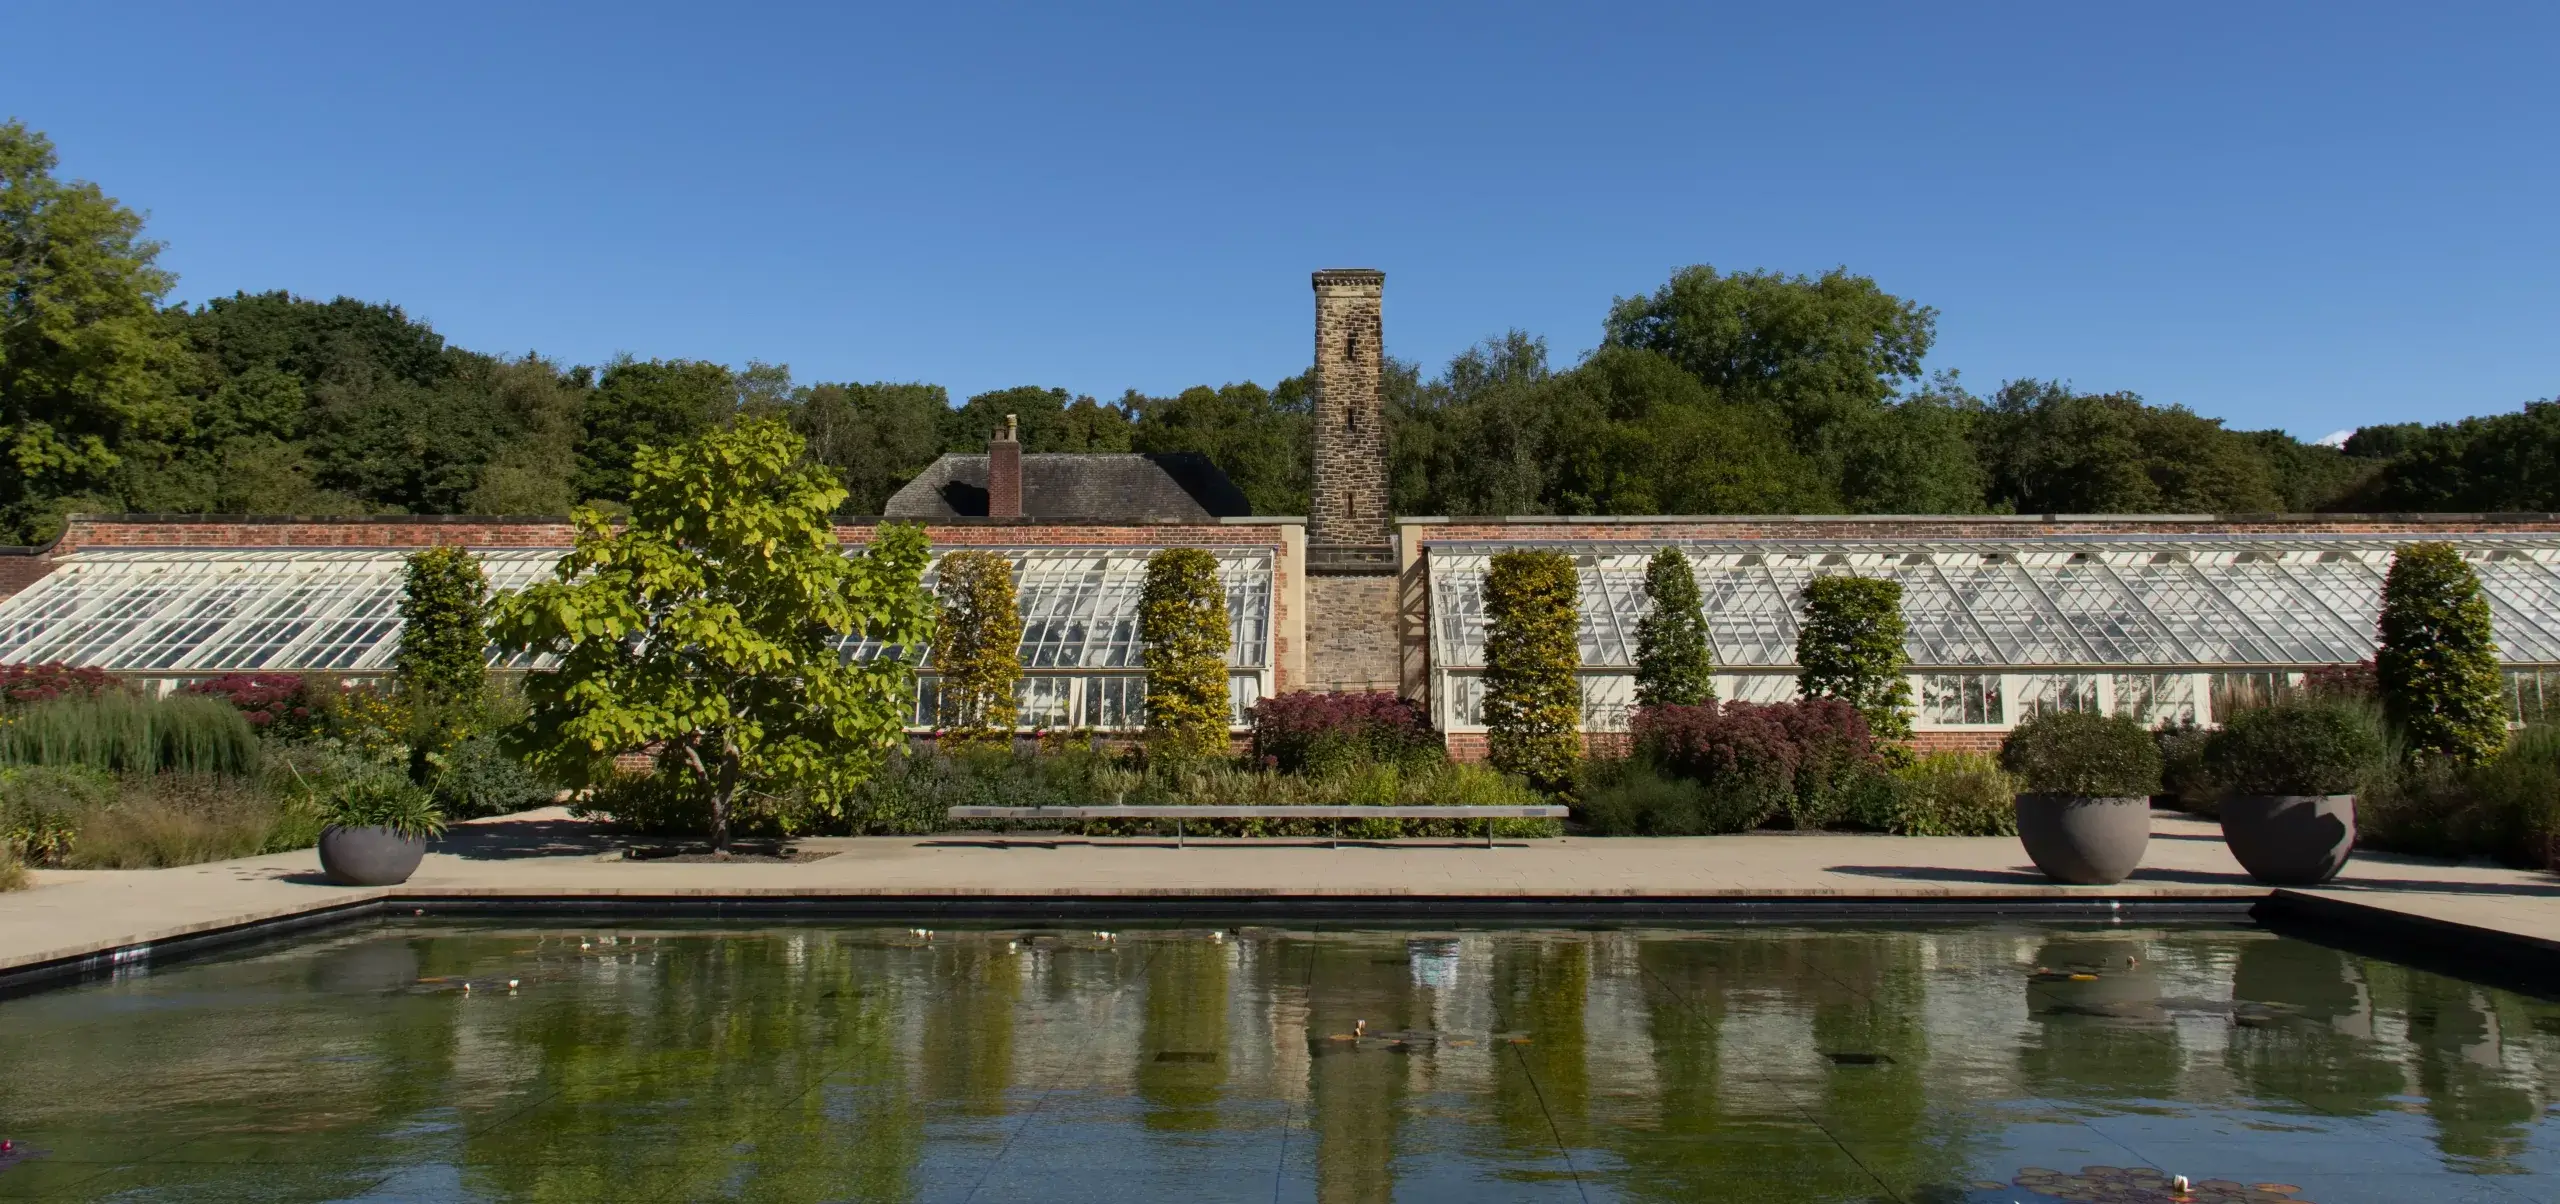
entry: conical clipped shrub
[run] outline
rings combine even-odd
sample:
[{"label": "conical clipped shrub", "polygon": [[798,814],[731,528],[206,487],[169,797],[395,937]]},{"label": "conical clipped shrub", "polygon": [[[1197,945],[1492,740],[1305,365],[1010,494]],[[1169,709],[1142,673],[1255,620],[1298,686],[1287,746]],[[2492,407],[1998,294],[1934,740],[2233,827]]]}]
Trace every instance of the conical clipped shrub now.
[{"label": "conical clipped shrub", "polygon": [[490,639],[488,631],[489,586],[477,559],[464,549],[450,546],[424,549],[407,557],[405,585],[399,611],[403,623],[394,665],[401,687],[418,697],[439,704],[468,705],[477,702],[484,692]]},{"label": "conical clipped shrub", "polygon": [[1193,547],[1159,551],[1149,558],[1140,603],[1140,633],[1147,671],[1147,738],[1150,750],[1179,760],[1223,753],[1227,748],[1230,713],[1226,663],[1232,634],[1215,555]]},{"label": "conical clipped shrub", "polygon": [[1571,557],[1554,551],[1518,550],[1494,555],[1483,587],[1486,621],[1483,720],[1487,727],[1489,759],[1498,770],[1521,775],[1542,790],[1566,790],[1573,782],[1580,755],[1580,715],[1578,619],[1578,573]]},{"label": "conical clipped shrub", "polygon": [[937,576],[938,613],[933,654],[939,682],[936,722],[951,739],[961,742],[1009,738],[1018,722],[1017,686],[1022,675],[1019,653],[1022,630],[1011,559],[997,552],[970,550],[950,553],[941,559]]},{"label": "conical clipped shrub", "polygon": [[2384,584],[2375,669],[2386,719],[2402,733],[2410,755],[2437,755],[2466,765],[2494,756],[2506,741],[2506,720],[2491,613],[2476,575],[2450,543],[2423,541],[2398,548]]},{"label": "conical clipped shrub", "polygon": [[1690,562],[1677,547],[1666,547],[1655,554],[1648,563],[1644,589],[1652,608],[1638,624],[1637,635],[1635,691],[1638,706],[1695,705],[1714,700],[1712,651],[1702,601]]},{"label": "conical clipped shrub", "polygon": [[1837,697],[1856,707],[1877,739],[1906,741],[1911,735],[1909,683],[1905,677],[1905,623],[1900,613],[1901,585],[1893,580],[1851,576],[1814,578],[1804,588],[1805,617],[1797,645],[1800,692],[1807,697]]}]

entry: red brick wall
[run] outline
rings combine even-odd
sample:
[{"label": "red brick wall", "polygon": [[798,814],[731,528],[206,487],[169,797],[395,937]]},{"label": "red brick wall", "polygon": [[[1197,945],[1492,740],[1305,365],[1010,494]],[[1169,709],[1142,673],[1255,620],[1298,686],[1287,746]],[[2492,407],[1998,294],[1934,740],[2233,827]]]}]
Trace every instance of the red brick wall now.
[{"label": "red brick wall", "polygon": [[1909,743],[1914,750],[1923,754],[1943,752],[1966,752],[1997,754],[2007,733],[1996,731],[1925,731],[1915,733]]},{"label": "red brick wall", "polygon": [[24,553],[0,552],[0,599],[4,599],[24,590],[51,571],[53,564],[53,557],[46,551],[31,550]]}]

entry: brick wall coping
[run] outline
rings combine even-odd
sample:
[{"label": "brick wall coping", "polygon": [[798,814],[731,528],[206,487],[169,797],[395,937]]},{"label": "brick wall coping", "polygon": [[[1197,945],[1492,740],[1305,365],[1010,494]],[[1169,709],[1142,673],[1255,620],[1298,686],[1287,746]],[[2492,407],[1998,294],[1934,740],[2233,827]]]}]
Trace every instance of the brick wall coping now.
[{"label": "brick wall coping", "polygon": [[2272,525],[2394,524],[2431,526],[2472,525],[2560,524],[2560,512],[2473,513],[2410,512],[2404,513],[2075,514],[1992,515],[1867,514],[1863,515],[1641,515],[1399,516],[1393,522],[1406,525],[1516,526],[1568,525],[1583,526],[1712,525],[1755,526],[1810,525],[2100,525]]},{"label": "brick wall coping", "polygon": [[[299,518],[283,516],[87,515],[71,517],[62,536],[46,546],[0,548],[6,554],[42,557],[88,548],[406,548],[444,545],[490,548],[568,548],[575,528],[560,518],[455,516],[360,516],[345,518]],[[1016,546],[1281,545],[1289,523],[1267,519],[1206,519],[1189,522],[1116,523],[1032,519],[1024,520],[933,522],[922,524],[932,542],[945,545]],[[866,541],[884,520],[838,519],[834,526],[840,540]]]}]

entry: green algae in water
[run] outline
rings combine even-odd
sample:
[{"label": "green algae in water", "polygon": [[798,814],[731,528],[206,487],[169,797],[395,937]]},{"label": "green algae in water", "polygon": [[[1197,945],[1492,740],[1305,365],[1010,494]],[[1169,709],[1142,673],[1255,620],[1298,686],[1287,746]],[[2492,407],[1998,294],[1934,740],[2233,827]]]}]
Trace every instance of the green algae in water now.
[{"label": "green algae in water", "polygon": [[624,927],[594,930],[405,925],[0,1002],[0,1200],[1478,1201],[2008,1201],[2180,1199],[2265,1203],[2548,1198],[2560,1191],[2560,1147],[2546,1118],[2560,1080],[2560,1006],[2246,928],[2073,929],[2040,927],[1402,931]]}]

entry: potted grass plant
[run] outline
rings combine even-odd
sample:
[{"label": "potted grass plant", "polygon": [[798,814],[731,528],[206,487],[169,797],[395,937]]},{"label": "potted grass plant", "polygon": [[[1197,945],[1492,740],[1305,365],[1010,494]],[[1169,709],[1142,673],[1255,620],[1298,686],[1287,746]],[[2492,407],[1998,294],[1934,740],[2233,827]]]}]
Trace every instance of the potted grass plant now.
[{"label": "potted grass plant", "polygon": [[2029,857],[2050,879],[2069,884],[2105,885],[2123,881],[2140,863],[2148,843],[2150,796],[2161,788],[2161,760],[2152,734],[2129,718],[2082,712],[2045,712],[2022,722],[2004,741],[2000,762],[2026,788],[2016,798],[2018,832]]},{"label": "potted grass plant", "polygon": [[428,839],[442,832],[445,820],[427,791],[397,773],[387,770],[350,779],[325,794],[322,802],[327,821],[317,844],[323,872],[333,884],[357,886],[384,886],[404,883],[420,865]]},{"label": "potted grass plant", "polygon": [[2368,706],[2346,699],[2298,697],[2232,714],[2204,745],[2206,772],[2226,790],[2220,802],[2221,824],[2229,851],[2256,880],[2279,885],[2314,885],[2334,877],[2350,858],[2356,841],[2355,789],[2362,778],[2388,755],[2378,720]]}]

